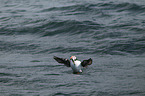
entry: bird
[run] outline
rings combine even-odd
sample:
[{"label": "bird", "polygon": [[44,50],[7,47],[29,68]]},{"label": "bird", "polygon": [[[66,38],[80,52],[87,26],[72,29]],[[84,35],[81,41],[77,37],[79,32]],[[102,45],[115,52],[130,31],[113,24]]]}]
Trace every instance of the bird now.
[{"label": "bird", "polygon": [[71,55],[70,60],[65,58],[61,58],[56,56],[52,57],[59,63],[63,64],[68,67],[71,67],[73,71],[74,74],[78,74],[82,73],[82,69],[83,67],[87,67],[87,66],[92,64],[92,59],[91,58],[86,60],[83,60],[82,62],[75,57],[77,56],[72,56]]}]

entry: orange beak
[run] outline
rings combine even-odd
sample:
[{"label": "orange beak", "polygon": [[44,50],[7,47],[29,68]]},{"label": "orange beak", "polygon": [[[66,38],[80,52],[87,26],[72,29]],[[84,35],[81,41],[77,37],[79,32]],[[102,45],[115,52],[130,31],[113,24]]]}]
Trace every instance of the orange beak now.
[{"label": "orange beak", "polygon": [[69,58],[72,59],[72,56]]}]

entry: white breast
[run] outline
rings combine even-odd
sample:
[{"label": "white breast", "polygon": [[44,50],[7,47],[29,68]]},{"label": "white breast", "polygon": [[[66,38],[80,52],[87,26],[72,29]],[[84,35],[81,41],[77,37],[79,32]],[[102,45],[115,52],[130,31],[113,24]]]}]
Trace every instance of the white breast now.
[{"label": "white breast", "polygon": [[82,72],[81,67],[81,62],[77,60],[75,62],[74,60],[74,64],[71,59],[71,67],[74,73],[75,72]]}]

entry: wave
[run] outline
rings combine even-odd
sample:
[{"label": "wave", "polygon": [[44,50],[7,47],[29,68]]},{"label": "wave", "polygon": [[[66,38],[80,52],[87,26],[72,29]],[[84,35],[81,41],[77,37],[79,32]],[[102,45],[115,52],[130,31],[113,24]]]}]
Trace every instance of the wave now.
[{"label": "wave", "polygon": [[136,12],[134,13],[138,12],[144,12],[145,10],[145,6],[144,5],[140,5],[133,3],[126,3],[128,2],[120,3],[122,2],[117,3],[111,2],[107,2],[109,3],[101,3],[97,5],[100,7],[102,7],[102,9],[107,10],[115,10],[119,12],[124,11]]},{"label": "wave", "polygon": [[68,20],[64,21],[49,21],[43,24],[39,24],[38,26],[33,23],[34,24],[31,24],[35,26],[30,26],[26,27],[28,26],[25,27],[25,26],[21,28],[22,27],[14,28],[1,28],[0,31],[1,33],[0,34],[12,35],[15,34],[27,34],[25,33],[34,34],[38,34],[42,36],[51,36],[61,34],[67,34],[72,35],[81,33],[86,32],[87,32],[91,29],[92,30],[97,30],[101,28],[102,28],[101,25],[94,22],[89,21],[85,21],[81,22],[72,20]]},{"label": "wave", "polygon": [[[54,35],[55,34],[59,32],[62,33],[66,33],[70,31],[71,30],[74,32],[79,31],[77,30],[83,31],[81,30],[95,29],[99,28],[101,24],[96,21],[90,20],[81,21],[75,20],[47,20],[47,18],[42,18],[38,19],[30,19],[20,22],[16,22],[16,19],[14,24],[8,24],[1,26],[0,27],[0,34],[13,34],[20,33],[18,34],[27,33],[41,33],[45,32],[44,36]],[[144,13],[145,11],[145,6],[143,5],[139,5],[132,3],[122,3],[106,2],[102,2],[104,3],[90,4],[80,4],[68,6],[58,7],[54,7],[43,9],[37,12],[33,13],[34,14],[40,15],[43,13],[47,14],[47,12],[51,13],[52,11],[52,15],[55,11],[57,13],[59,12],[60,17],[63,16],[68,16],[68,17],[72,15],[76,16],[82,14],[91,14],[93,19],[95,15],[97,17],[95,18],[100,18],[100,19],[105,16],[110,16],[112,19],[112,15],[110,13],[111,10],[113,13],[114,9],[116,12],[128,11],[130,15],[131,14],[135,14]],[[11,18],[9,17],[5,17],[5,14],[4,16],[0,18],[0,20],[3,20],[3,18]],[[11,22],[11,19],[9,19],[5,21],[2,21],[6,23],[9,21]],[[17,10],[17,14],[22,11],[24,11],[24,10]],[[20,19],[25,19],[22,15],[21,17],[17,17]],[[57,31],[58,29],[62,29],[58,31]],[[25,10],[25,12],[27,12],[27,10]],[[9,12],[13,12],[13,9],[12,11]],[[14,16],[13,18],[15,18]],[[106,19],[105,17],[104,19]],[[49,34],[48,32],[49,30]],[[108,10],[110,11],[107,11]]]},{"label": "wave", "polygon": [[145,11],[145,7],[144,5],[140,5],[133,3],[123,2],[125,3],[118,2],[120,3],[110,2],[102,2],[104,3],[90,4],[91,3],[85,4],[80,4],[68,6],[58,7],[54,7],[41,10],[40,12],[44,12],[57,11],[64,11],[75,12],[79,11],[78,12],[82,11],[80,12],[89,12],[96,11],[96,12],[101,9],[102,10],[115,10],[119,12],[124,11],[130,11],[134,12],[132,11],[139,12],[143,12]]},{"label": "wave", "polygon": [[144,36],[139,38],[133,39],[130,38],[126,39],[123,40],[119,39],[117,40],[116,38],[114,41],[110,41],[111,39],[109,40],[108,38],[108,41],[106,40],[103,41],[102,39],[100,44],[99,40],[97,43],[93,43],[95,44],[99,44],[95,46],[97,47],[96,48],[93,53],[109,54],[114,55],[127,55],[132,54],[136,55],[140,54],[140,55],[145,53],[145,43],[144,43],[145,41]]},{"label": "wave", "polygon": [[[109,28],[111,27],[106,27],[103,25],[94,22],[88,21],[83,21],[83,22],[67,20],[68,21],[52,21],[48,23],[37,26],[33,28],[32,27],[26,28],[14,29],[10,31],[19,34],[25,34],[29,33],[34,35],[34,34],[38,35],[42,38],[54,36],[58,36],[66,38],[67,36],[73,39],[75,37],[79,40],[75,41],[77,40],[70,42],[66,42],[66,45],[70,44],[68,43],[73,43],[72,46],[61,46],[61,45],[63,41],[61,39],[60,41],[56,40],[58,42],[58,46],[53,46],[46,48],[39,48],[44,45],[38,44],[33,41],[35,43],[29,42],[30,43],[24,42],[20,42],[16,43],[12,42],[0,41],[1,48],[0,46],[1,51],[12,52],[29,53],[41,54],[48,53],[52,54],[53,53],[67,53],[86,54],[105,54],[118,55],[122,55],[135,54],[133,55],[140,54],[144,54],[145,50],[145,40],[143,36],[141,36],[141,33],[134,33],[134,36],[136,35],[140,37],[133,37],[133,39],[130,33],[121,32],[123,31],[121,30],[116,31],[111,31],[114,30]],[[83,40],[85,40],[84,38],[88,39],[91,41],[82,43]],[[56,43],[57,42],[52,42],[52,43]],[[128,30],[125,32],[129,32]],[[126,38],[127,33],[128,35]],[[77,36],[80,35],[80,37]]]},{"label": "wave", "polygon": [[0,41],[0,50],[6,52],[13,52],[26,53],[31,52],[32,54],[34,50],[39,47],[38,45],[34,44],[32,44],[24,42],[23,43],[21,42],[17,43],[19,42],[15,43],[17,42],[12,42]]},{"label": "wave", "polygon": [[[57,53],[59,52],[64,53],[75,52],[78,54],[129,54],[143,54],[145,50],[144,49],[144,40],[142,35],[144,35],[144,30],[145,30],[143,26],[145,22],[143,22],[144,18],[140,18],[132,19],[125,21],[123,16],[127,14],[123,13],[132,14],[128,16],[130,16],[131,19],[133,14],[138,14],[143,13],[145,12],[145,6],[132,3],[126,3],[106,2],[102,2],[104,3],[89,4],[91,3],[85,4],[77,4],[69,6],[58,7],[44,8],[40,10],[33,12],[37,15],[40,16],[40,18],[38,19],[33,19],[27,18],[26,20],[22,20],[22,22],[15,22],[14,24],[10,23],[11,24],[7,23],[12,20],[11,19],[7,19],[7,17],[1,17],[0,20],[2,20],[4,25],[0,25],[0,35],[13,35],[30,34],[39,36],[41,38],[49,37],[58,36],[57,38],[59,39],[59,37],[66,38],[66,37],[75,39],[76,40],[75,42],[71,39],[73,41],[71,42],[66,42],[66,45],[70,43],[77,44],[75,43],[76,42],[79,42],[77,47],[72,45],[71,47],[67,46],[55,46],[47,48],[43,48],[41,49],[42,44],[35,43],[35,40],[33,41],[34,43],[21,42],[17,43],[12,42],[0,41],[0,47],[2,51],[10,51],[15,50],[19,52],[19,50],[24,52],[26,51],[30,53],[42,54],[43,53]],[[49,14],[54,13],[59,13],[60,18],[59,19],[50,19]],[[90,19],[84,20],[75,19],[75,17],[80,17],[82,16],[89,17],[90,15]],[[44,13],[48,15],[48,18],[41,18],[41,13]],[[81,41],[86,40],[83,38],[85,38],[91,41],[87,42],[81,43]],[[17,10],[17,15],[20,11],[27,12],[27,10]],[[65,18],[69,17],[69,19],[60,19],[64,16]],[[64,41],[62,41],[56,44],[60,44]],[[115,15],[111,14],[109,13],[112,13],[115,12]],[[24,16],[18,18],[24,19],[23,17]],[[121,16],[116,15],[117,14],[121,14]],[[73,19],[70,17],[73,15]],[[118,18],[122,18],[120,19],[118,21]],[[84,44],[84,46],[82,45],[80,44]],[[15,11],[10,11],[13,12]],[[143,21],[141,22],[138,21]],[[65,40],[67,39],[62,39]]]},{"label": "wave", "polygon": [[93,8],[92,7],[97,5],[93,4],[83,4],[77,5],[79,4],[75,5],[68,6],[60,7],[54,7],[46,9],[41,10],[40,12],[44,12],[57,11],[68,11],[73,12],[76,11],[74,12],[79,11],[86,11],[84,12],[89,11],[93,10]]}]

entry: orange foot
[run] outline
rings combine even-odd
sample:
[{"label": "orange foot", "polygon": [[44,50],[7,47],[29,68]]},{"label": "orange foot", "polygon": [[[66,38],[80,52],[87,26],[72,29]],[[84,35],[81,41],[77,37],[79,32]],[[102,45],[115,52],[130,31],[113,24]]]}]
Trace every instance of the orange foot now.
[{"label": "orange foot", "polygon": [[72,72],[75,74],[82,74],[79,72]]}]

